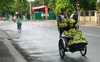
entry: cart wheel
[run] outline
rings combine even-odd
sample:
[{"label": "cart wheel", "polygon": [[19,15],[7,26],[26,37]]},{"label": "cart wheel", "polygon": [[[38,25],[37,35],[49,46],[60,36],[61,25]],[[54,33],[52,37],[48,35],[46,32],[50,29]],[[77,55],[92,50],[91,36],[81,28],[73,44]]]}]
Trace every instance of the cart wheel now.
[{"label": "cart wheel", "polygon": [[65,55],[65,53],[63,41],[64,40],[60,39],[59,44],[59,53],[62,59]]},{"label": "cart wheel", "polygon": [[83,49],[83,50],[80,51],[81,55],[84,56],[85,56],[87,52],[87,48],[86,45]]}]

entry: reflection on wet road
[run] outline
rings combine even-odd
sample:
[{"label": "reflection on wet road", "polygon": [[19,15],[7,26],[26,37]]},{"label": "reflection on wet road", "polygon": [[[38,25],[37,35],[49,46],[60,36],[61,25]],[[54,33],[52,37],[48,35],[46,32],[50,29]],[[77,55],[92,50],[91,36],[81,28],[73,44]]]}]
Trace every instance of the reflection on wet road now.
[{"label": "reflection on wet road", "polygon": [[98,62],[100,61],[99,57],[100,59],[100,47],[99,49],[100,45],[100,36],[99,38],[100,32],[99,34],[100,30],[100,29],[96,28],[92,28],[80,27],[80,30],[84,31],[83,32],[83,36],[84,36],[88,39],[89,43],[87,47],[88,47],[88,49],[86,57],[81,56],[80,52],[70,53],[71,52],[66,52],[66,54],[64,58],[65,59],[61,59],[59,55],[58,46],[59,34],[57,30],[57,24],[56,26],[55,21],[42,21],[30,22],[24,21],[22,25],[22,32],[20,33],[18,33],[16,26],[18,24],[11,22],[13,21],[0,21],[0,29],[1,29],[5,30],[8,35],[13,39],[14,43],[15,43],[19,46],[19,50],[20,49],[24,52],[27,57],[27,60],[33,62]]}]

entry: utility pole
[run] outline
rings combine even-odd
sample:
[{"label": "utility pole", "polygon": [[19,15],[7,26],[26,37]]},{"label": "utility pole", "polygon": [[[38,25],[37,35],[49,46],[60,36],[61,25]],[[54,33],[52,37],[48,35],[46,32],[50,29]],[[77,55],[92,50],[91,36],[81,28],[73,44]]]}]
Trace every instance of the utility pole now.
[{"label": "utility pole", "polygon": [[31,15],[32,15],[31,10],[31,0],[30,0],[30,20],[32,20],[32,16]]},{"label": "utility pole", "polygon": [[77,9],[78,19],[80,22],[79,17],[79,7],[77,5]]},{"label": "utility pole", "polygon": [[79,10],[80,2],[78,0],[77,3],[77,13]]},{"label": "utility pole", "polygon": [[80,3],[81,2],[77,1],[77,13],[79,17],[79,9]]},{"label": "utility pole", "polygon": [[99,19],[98,23],[100,26],[100,0],[97,0],[97,3],[99,8],[98,9],[99,15]]}]

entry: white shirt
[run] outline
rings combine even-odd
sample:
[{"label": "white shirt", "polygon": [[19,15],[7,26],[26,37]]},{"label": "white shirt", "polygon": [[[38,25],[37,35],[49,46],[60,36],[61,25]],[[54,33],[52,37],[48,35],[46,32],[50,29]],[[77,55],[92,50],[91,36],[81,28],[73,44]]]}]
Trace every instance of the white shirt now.
[{"label": "white shirt", "polygon": [[74,15],[75,14],[71,14],[70,19],[72,19]]},{"label": "white shirt", "polygon": [[15,19],[15,16],[12,18]]},{"label": "white shirt", "polygon": [[61,15],[61,19],[63,20],[64,19],[64,15]]},{"label": "white shirt", "polygon": [[5,16],[4,19],[6,19]]}]

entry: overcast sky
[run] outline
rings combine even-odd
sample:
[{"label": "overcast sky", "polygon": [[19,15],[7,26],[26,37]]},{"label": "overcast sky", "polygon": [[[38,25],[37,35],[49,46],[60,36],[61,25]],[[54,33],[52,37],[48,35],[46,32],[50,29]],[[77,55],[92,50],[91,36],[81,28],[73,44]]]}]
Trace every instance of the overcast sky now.
[{"label": "overcast sky", "polygon": [[[36,0],[31,0],[31,1],[35,1]],[[30,0],[26,0],[29,2]]]}]

